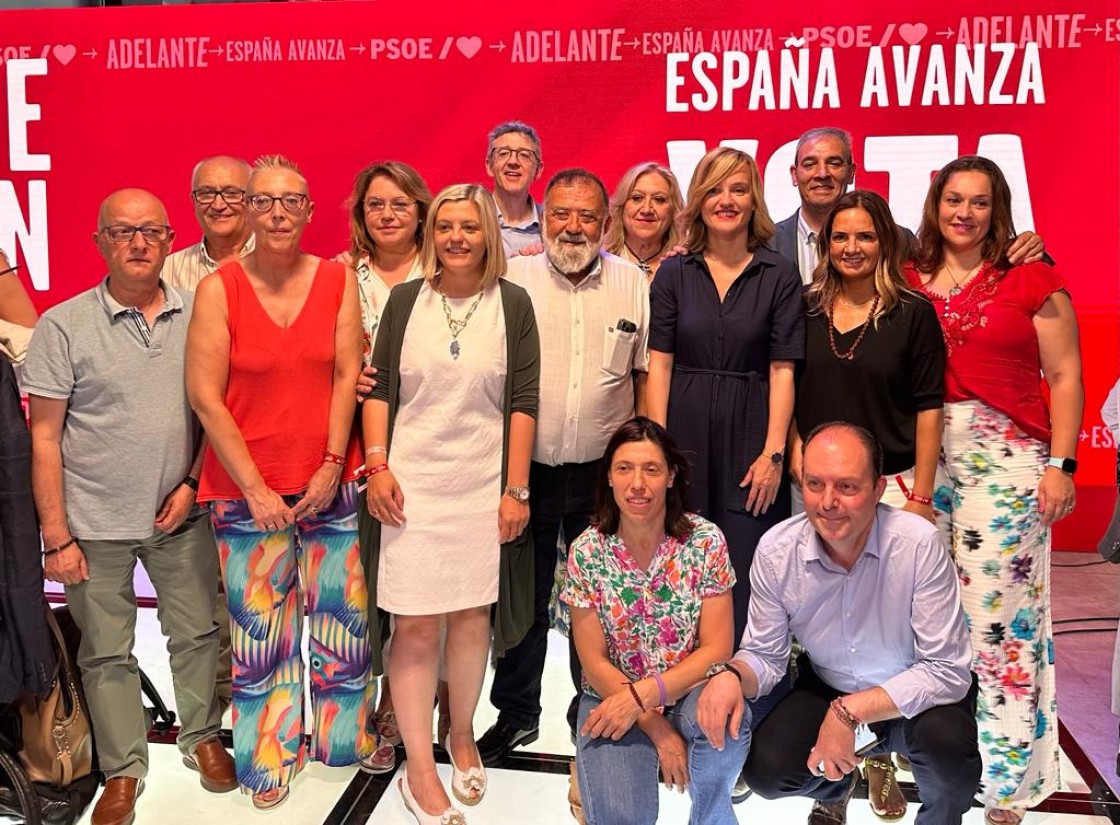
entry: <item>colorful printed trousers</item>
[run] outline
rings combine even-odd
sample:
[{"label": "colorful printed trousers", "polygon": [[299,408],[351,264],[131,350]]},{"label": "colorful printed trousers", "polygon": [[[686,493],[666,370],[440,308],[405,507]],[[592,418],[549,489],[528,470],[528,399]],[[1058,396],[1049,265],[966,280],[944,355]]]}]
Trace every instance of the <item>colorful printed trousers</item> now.
[{"label": "colorful printed trousers", "polygon": [[957,565],[973,651],[973,668],[980,685],[977,716],[983,771],[978,799],[989,806],[1020,810],[1038,804],[1060,785],[1052,625],[1050,609],[1050,530],[1041,523],[1036,491],[1048,458],[1049,446],[1026,435],[1006,416],[977,401],[946,404],[942,458],[935,497],[940,523]]},{"label": "colorful printed trousers", "polygon": [[[289,784],[308,757],[332,766],[350,765],[373,752],[374,740],[366,731],[365,721],[376,699],[376,681],[372,679],[368,637],[366,581],[358,552],[356,483],[342,485],[330,508],[281,531],[264,533],[256,528],[245,500],[210,501],[211,518],[218,547],[231,620],[233,675],[233,744],[239,782],[254,793]],[[307,600],[312,733],[309,754],[304,743],[302,633],[304,592]],[[290,507],[301,497],[293,494],[283,498]]]}]

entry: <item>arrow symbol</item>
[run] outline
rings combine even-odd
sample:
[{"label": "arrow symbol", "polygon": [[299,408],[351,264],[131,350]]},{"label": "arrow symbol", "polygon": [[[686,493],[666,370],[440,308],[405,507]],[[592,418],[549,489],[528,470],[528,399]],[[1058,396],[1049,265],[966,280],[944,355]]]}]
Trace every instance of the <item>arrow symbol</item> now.
[{"label": "arrow symbol", "polygon": [[1102,30],[1103,30],[1099,23],[1092,29],[1087,30],[1092,31],[1094,34],[1099,35]]},{"label": "arrow symbol", "polygon": [[366,48],[363,43],[355,47],[350,47],[350,50],[359,52],[360,54],[365,52]]},{"label": "arrow symbol", "polygon": [[92,59],[96,58],[98,54],[95,49],[91,49],[91,50],[87,52],[83,52],[83,55],[88,57]]},{"label": "arrow symbol", "polygon": [[501,41],[497,44],[491,44],[489,47],[497,50],[502,53],[507,46]]},{"label": "arrow symbol", "polygon": [[947,29],[942,31],[937,32],[940,36],[948,38],[953,36],[955,32],[951,29]]},{"label": "arrow symbol", "polygon": [[1079,435],[1079,439],[1080,441],[1084,441],[1088,439],[1089,437],[1088,433],[1084,430],[1082,430]]},{"label": "arrow symbol", "polygon": [[623,44],[631,46],[633,48],[637,48],[640,42],[637,38],[632,39],[634,40],[628,41],[623,41]]}]

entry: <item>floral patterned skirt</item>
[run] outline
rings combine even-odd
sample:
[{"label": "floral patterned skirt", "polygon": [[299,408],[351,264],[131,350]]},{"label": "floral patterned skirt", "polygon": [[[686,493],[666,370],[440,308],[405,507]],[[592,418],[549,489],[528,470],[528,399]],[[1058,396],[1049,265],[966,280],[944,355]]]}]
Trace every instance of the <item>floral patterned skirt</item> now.
[{"label": "floral patterned skirt", "polygon": [[1021,432],[1008,417],[975,400],[946,405],[942,455],[935,498],[939,521],[958,568],[963,603],[970,629],[974,671],[979,680],[978,725],[983,774],[978,799],[986,805],[1019,810],[1036,805],[1058,789],[1060,783],[1053,641],[1050,607],[1050,530],[1041,523],[1036,494],[1050,448]]}]

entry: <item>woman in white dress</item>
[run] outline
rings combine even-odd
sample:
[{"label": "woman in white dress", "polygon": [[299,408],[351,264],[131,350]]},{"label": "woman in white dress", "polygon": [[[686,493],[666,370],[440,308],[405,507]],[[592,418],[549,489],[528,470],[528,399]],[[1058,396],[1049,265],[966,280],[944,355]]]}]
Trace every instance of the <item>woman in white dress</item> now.
[{"label": "woman in white dress", "polygon": [[[498,601],[504,545],[521,536],[528,521],[528,477],[538,395],[539,347],[531,304],[525,291],[501,279],[506,266],[494,204],[488,192],[475,184],[445,188],[434,200],[425,229],[421,260],[424,279],[394,288],[382,315],[372,360],[382,379],[362,409],[368,473],[367,505],[381,527],[376,604],[396,617],[389,669],[399,726],[408,759],[406,776],[397,783],[406,805],[420,823],[465,823],[438,779],[431,746],[431,698],[435,695],[442,629],[446,628],[445,661],[450,693],[451,728],[445,744],[453,764],[452,794],[465,806],[480,802],[487,782],[475,744],[472,721],[481,690],[489,646],[491,605]],[[503,592],[529,584],[515,580]]]}]

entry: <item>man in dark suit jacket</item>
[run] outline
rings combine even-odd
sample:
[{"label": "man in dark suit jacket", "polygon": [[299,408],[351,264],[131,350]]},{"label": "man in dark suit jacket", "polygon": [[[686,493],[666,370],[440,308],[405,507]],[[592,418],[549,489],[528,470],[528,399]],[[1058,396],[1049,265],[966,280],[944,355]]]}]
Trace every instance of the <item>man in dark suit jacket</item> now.
[{"label": "man in dark suit jacket", "polygon": [[[806,132],[797,140],[795,162],[790,168],[792,184],[799,189],[801,206],[793,215],[777,223],[771,245],[778,253],[795,263],[805,284],[810,283],[818,261],[817,236],[828,214],[853,181],[857,166],[853,161],[851,136],[847,131],[833,127],[817,127]],[[1043,261],[1054,264],[1044,250],[1041,238],[1031,231],[1020,234],[1008,252],[1008,258],[1013,263]],[[907,247],[912,250],[916,248],[915,234],[905,227],[899,226]]]}]

